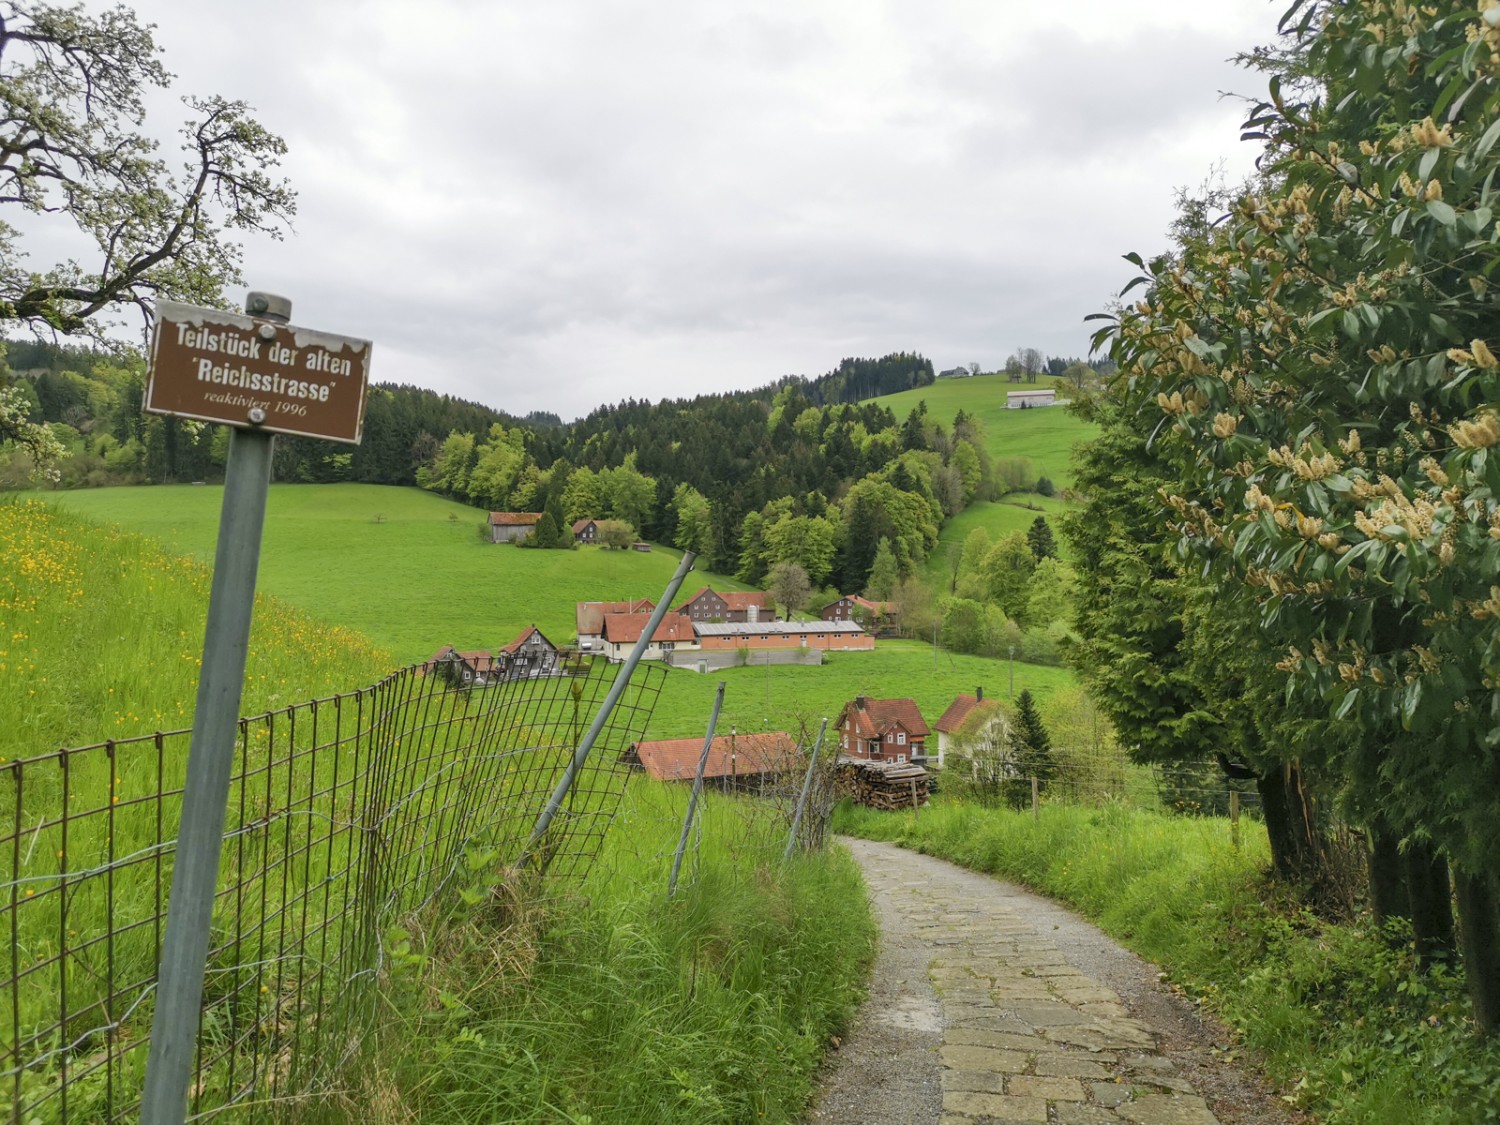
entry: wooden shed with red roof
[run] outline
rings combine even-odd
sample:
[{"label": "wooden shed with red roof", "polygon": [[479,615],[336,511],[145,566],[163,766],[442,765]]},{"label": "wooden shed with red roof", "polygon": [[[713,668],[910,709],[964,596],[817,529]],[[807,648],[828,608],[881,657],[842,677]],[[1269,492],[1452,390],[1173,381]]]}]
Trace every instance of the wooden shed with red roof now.
[{"label": "wooden shed with red roof", "polygon": [[[797,744],[786,731],[734,734],[716,736],[712,741],[704,771],[705,783],[722,788],[755,789],[793,769],[797,763]],[[644,741],[632,744],[622,757],[626,763],[639,768],[658,781],[693,781],[703,746],[702,737]]]},{"label": "wooden shed with red roof", "polygon": [[907,698],[877,700],[861,695],[845,705],[834,725],[839,733],[840,754],[860,760],[895,762],[926,762],[926,740],[931,732],[914,700]]}]

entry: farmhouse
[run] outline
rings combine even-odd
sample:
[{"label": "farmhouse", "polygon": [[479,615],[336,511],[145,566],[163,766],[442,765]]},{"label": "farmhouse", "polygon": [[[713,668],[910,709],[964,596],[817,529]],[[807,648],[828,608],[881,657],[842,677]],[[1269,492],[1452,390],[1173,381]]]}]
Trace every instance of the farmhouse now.
[{"label": "farmhouse", "polygon": [[769,594],[758,592],[732,592],[720,594],[705,586],[675,610],[695,622],[769,622],[777,620]]},{"label": "farmhouse", "polygon": [[826,650],[867,650],[875,648],[874,638],[853,622],[785,622],[767,620],[758,622],[693,622],[699,646],[704,652],[732,650],[743,648],[754,650],[808,648]]},{"label": "farmhouse", "polygon": [[937,378],[958,378],[971,377],[973,373],[967,368],[963,366],[959,366],[954,368],[941,371],[937,373]]},{"label": "farmhouse", "polygon": [[1018,409],[1051,406],[1056,405],[1056,391],[1051,388],[1007,392],[1006,409]]},{"label": "farmhouse", "polygon": [[603,620],[606,615],[618,613],[630,614],[649,613],[655,608],[655,602],[648,598],[626,601],[576,602],[575,616],[577,641],[580,651],[597,650],[603,642]]},{"label": "farmhouse", "polygon": [[862,760],[894,762],[926,762],[926,739],[931,731],[912,698],[876,700],[861,695],[845,705],[835,724],[839,734],[841,755]]},{"label": "farmhouse", "polygon": [[519,542],[529,537],[534,531],[536,523],[541,519],[543,513],[490,512],[489,521],[492,542]]},{"label": "farmhouse", "polygon": [[460,652],[450,645],[445,645],[420,667],[424,674],[440,676],[456,687],[482,687],[498,678],[498,668],[494,658],[488,651]]},{"label": "farmhouse", "polygon": [[856,594],[845,596],[823,607],[819,615],[825,621],[855,621],[875,631],[894,630],[898,617],[896,603],[885,601],[875,601]]},{"label": "farmhouse", "polygon": [[978,687],[974,695],[959,694],[934,725],[938,738],[938,750],[937,765],[942,768],[947,754],[955,748],[955,737],[966,724],[983,729],[993,723],[1004,722],[997,702],[984,700],[983,687]]},{"label": "farmhouse", "polygon": [[[705,783],[727,789],[755,789],[793,769],[797,760],[797,745],[788,732],[720,735],[712,740],[703,773]],[[693,781],[703,747],[702,738],[639,741],[625,750],[623,760],[659,781]]]},{"label": "farmhouse", "polygon": [[[603,619],[602,649],[608,660],[617,663],[625,660],[648,626],[651,614],[647,612],[606,614]],[[666,654],[682,648],[695,648],[697,644],[692,623],[676,614],[667,613],[653,634],[643,655],[643,659],[662,659]]]},{"label": "farmhouse", "polygon": [[597,521],[590,519],[580,519],[572,524],[572,533],[576,542],[582,544],[592,544],[598,542],[598,528]]},{"label": "farmhouse", "polygon": [[533,624],[511,643],[502,647],[496,658],[500,679],[518,679],[562,675],[565,671],[560,652]]}]

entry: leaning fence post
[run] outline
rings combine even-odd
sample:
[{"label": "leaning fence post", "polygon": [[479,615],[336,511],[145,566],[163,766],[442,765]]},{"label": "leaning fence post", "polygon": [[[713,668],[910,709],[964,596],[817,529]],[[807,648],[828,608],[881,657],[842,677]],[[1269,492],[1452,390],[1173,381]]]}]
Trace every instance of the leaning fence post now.
[{"label": "leaning fence post", "polygon": [[814,745],[794,816],[784,853],[783,859],[789,859],[792,853],[806,806],[818,755],[828,722],[828,717],[824,717],[817,740]]},{"label": "leaning fence post", "polygon": [[1039,821],[1040,799],[1040,794],[1039,779],[1035,776],[1030,777],[1031,795],[1031,802],[1034,821]]},{"label": "leaning fence post", "polygon": [[[696,554],[690,551],[684,553],[678,567],[636,644],[627,658],[583,739],[578,746],[563,776],[540,816],[518,862],[519,866],[529,866],[533,855],[532,850],[546,832],[570,789],[617,702],[627,686],[635,668],[643,657],[656,630],[690,570]],[[545,861],[540,866],[544,870],[547,865]]]},{"label": "leaning fence post", "polygon": [[702,788],[703,778],[725,692],[725,681],[719,681],[703,746],[697,765],[693,785],[669,879],[668,898],[674,897],[677,883],[699,796]]}]

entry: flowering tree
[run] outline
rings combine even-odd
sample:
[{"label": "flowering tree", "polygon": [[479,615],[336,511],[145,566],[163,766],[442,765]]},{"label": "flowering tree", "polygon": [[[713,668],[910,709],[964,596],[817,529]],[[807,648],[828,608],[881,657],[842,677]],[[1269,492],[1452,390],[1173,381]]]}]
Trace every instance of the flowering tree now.
[{"label": "flowering tree", "polygon": [[1212,574],[1238,583],[1254,597],[1262,628],[1282,645],[1278,665],[1293,703],[1318,707],[1362,737],[1334,740],[1327,767],[1339,773],[1355,811],[1383,819],[1409,841],[1431,840],[1454,865],[1472,994],[1483,1026],[1500,1026],[1500,976],[1493,864],[1500,845],[1500,454],[1499,321],[1492,284],[1500,257],[1494,210],[1500,159],[1500,3],[1296,0],[1282,22],[1291,50],[1261,56],[1270,73],[1269,99],[1252,112],[1246,136],[1264,143],[1259,183],[1173,254],[1147,263],[1132,254],[1143,296],[1101,333],[1122,371],[1116,389],[1176,478],[1164,500],[1180,559],[1201,559]]}]

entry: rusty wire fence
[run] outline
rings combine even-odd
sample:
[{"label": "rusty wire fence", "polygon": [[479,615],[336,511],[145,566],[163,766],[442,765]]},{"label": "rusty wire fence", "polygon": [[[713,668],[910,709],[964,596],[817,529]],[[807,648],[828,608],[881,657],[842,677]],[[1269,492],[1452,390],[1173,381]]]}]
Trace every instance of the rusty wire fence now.
[{"label": "rusty wire fence", "polygon": [[[189,1106],[192,1118],[260,1119],[315,1102],[357,1055],[375,1016],[387,933],[449,889],[475,845],[513,865],[611,685],[614,670],[600,663],[574,675],[519,680],[458,691],[412,666],[365,690],[307,702],[241,721]],[[138,1113],[190,732],[179,730],[45,754],[0,765],[0,926],[10,946],[0,994],[0,1122],[124,1122]],[[536,865],[566,877],[592,861],[625,786],[621,750],[641,736],[662,686],[662,669],[638,668],[549,830],[531,851]]]}]

